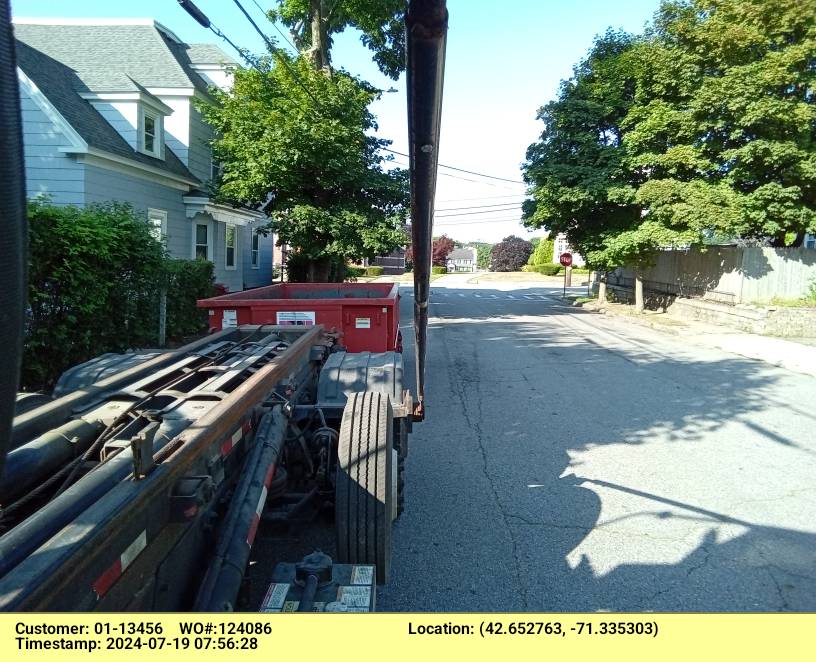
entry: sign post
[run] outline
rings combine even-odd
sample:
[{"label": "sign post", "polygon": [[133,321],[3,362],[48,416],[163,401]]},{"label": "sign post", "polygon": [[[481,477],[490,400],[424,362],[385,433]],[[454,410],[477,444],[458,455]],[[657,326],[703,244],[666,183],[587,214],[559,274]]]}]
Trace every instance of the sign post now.
[{"label": "sign post", "polygon": [[565,268],[564,277],[563,293],[562,298],[566,298],[566,294],[567,278],[568,272],[572,264],[572,254],[568,252],[565,252],[560,255],[559,260],[560,264]]}]

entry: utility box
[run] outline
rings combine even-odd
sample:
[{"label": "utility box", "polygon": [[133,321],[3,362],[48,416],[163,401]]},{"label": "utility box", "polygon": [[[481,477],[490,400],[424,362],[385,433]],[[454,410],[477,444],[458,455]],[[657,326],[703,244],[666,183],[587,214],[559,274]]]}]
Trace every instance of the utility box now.
[{"label": "utility box", "polygon": [[[303,580],[303,572],[298,569],[301,564],[289,563],[278,563],[273,572],[273,580],[266,593],[258,611],[267,613],[307,611],[312,612],[374,612],[376,600],[375,565],[366,565],[332,564],[327,570],[327,576],[311,592],[308,587],[308,582]],[[308,605],[303,601],[308,592]]]},{"label": "utility box", "polygon": [[399,285],[395,283],[282,283],[197,301],[197,307],[209,309],[209,331],[214,332],[233,326],[248,324],[265,324],[301,326],[322,325],[327,332],[333,329],[343,333],[340,342],[349,352],[382,352],[403,350],[399,328]]}]

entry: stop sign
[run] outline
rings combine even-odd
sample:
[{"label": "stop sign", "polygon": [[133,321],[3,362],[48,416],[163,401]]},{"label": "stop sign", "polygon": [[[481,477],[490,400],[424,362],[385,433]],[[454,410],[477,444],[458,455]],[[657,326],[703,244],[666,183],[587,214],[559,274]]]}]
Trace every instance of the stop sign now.
[{"label": "stop sign", "polygon": [[566,267],[570,267],[572,264],[572,253],[566,252],[560,255],[559,261],[562,266]]}]

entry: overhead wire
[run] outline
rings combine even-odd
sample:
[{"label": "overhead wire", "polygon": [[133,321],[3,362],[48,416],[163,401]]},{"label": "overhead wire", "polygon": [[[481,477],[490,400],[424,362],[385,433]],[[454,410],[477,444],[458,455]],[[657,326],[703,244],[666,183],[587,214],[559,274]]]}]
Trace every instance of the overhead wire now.
[{"label": "overhead wire", "polygon": [[[273,20],[269,19],[273,27],[293,50],[296,53],[298,53],[298,49],[286,35],[277,25]],[[264,10],[256,0],[252,0],[253,4],[262,12],[265,17],[269,18],[266,10]]]},{"label": "overhead wire", "polygon": [[512,221],[521,221],[521,217],[517,216],[507,216],[500,218],[482,218],[471,220],[463,219],[465,220],[445,221],[434,221],[434,225],[446,226],[451,225],[485,225],[491,223],[506,223]]},{"label": "overhead wire", "polygon": [[[232,0],[264,42],[271,53],[278,56],[279,61],[283,64],[294,80],[311,100],[317,110],[322,113],[322,107],[317,99],[290,64],[287,58],[267,35],[263,32],[249,13],[239,0]],[[200,23],[211,30],[217,36],[225,41],[256,70],[261,70],[255,58],[249,55],[247,50],[236,45],[224,32],[219,29],[199,10],[195,8],[197,15],[191,11],[190,6],[195,7],[192,2],[180,2],[181,6]],[[497,181],[507,182],[512,184],[525,185],[523,181],[500,177],[439,163],[438,167]],[[438,174],[468,182],[509,189],[509,187],[457,176],[449,173],[439,172]],[[410,158],[408,154],[382,146],[382,150],[398,156]],[[297,53],[297,49],[273,21],[269,21],[274,27]],[[258,10],[267,15],[257,0],[252,0]],[[303,110],[302,106],[289,97],[299,107]],[[397,164],[404,166],[408,164]]]},{"label": "overhead wire", "polygon": [[468,198],[448,199],[438,200],[439,203],[462,202],[476,201],[509,198],[523,198],[527,196],[523,192],[518,194],[513,194],[490,196],[472,197]]},{"label": "overhead wire", "polygon": [[322,111],[321,106],[317,99],[306,86],[295,71],[291,66],[286,56],[282,54],[275,44],[271,40],[259,27],[251,16],[243,6],[239,0],[233,0],[233,1],[263,40],[271,52],[278,56],[279,60],[285,67],[295,81],[303,90],[312,101],[318,111]]},{"label": "overhead wire", "polygon": [[482,205],[478,205],[450,208],[435,208],[435,212],[458,211],[464,211],[476,209],[505,208],[517,207],[521,205],[522,201],[510,202]]},{"label": "overhead wire", "polygon": [[[439,163],[439,167],[453,170],[490,179],[525,185],[525,182],[518,180],[513,180],[506,178],[496,176],[447,165]],[[383,147],[382,150],[397,155],[405,157],[409,157],[409,155],[392,149]]]}]

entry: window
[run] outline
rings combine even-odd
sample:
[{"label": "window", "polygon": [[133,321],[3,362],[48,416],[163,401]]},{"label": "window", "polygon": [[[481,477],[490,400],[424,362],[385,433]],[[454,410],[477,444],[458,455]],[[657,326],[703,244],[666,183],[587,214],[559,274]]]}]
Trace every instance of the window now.
[{"label": "window", "polygon": [[147,211],[148,223],[150,227],[150,233],[156,240],[162,242],[166,240],[167,230],[167,212],[163,210],[153,209],[149,208]]},{"label": "window", "polygon": [[196,223],[195,228],[195,238],[194,257],[200,259],[209,260],[209,249],[208,232],[209,228],[207,224]]},{"label": "window", "polygon": [[251,267],[254,269],[259,269],[260,265],[259,260],[259,254],[260,236],[257,232],[253,232],[251,242]]},{"label": "window", "polygon": [[806,235],[804,244],[805,248],[816,249],[816,235]]},{"label": "window", "polygon": [[211,182],[218,182],[221,176],[222,166],[221,162],[214,157],[211,160]]},{"label": "window", "polygon": [[232,270],[236,269],[236,243],[237,230],[235,226],[227,224],[226,226],[225,245],[225,269]]},{"label": "window", "polygon": [[159,157],[161,153],[161,133],[162,125],[161,116],[144,110],[142,114],[141,139],[143,152],[153,156]]}]

